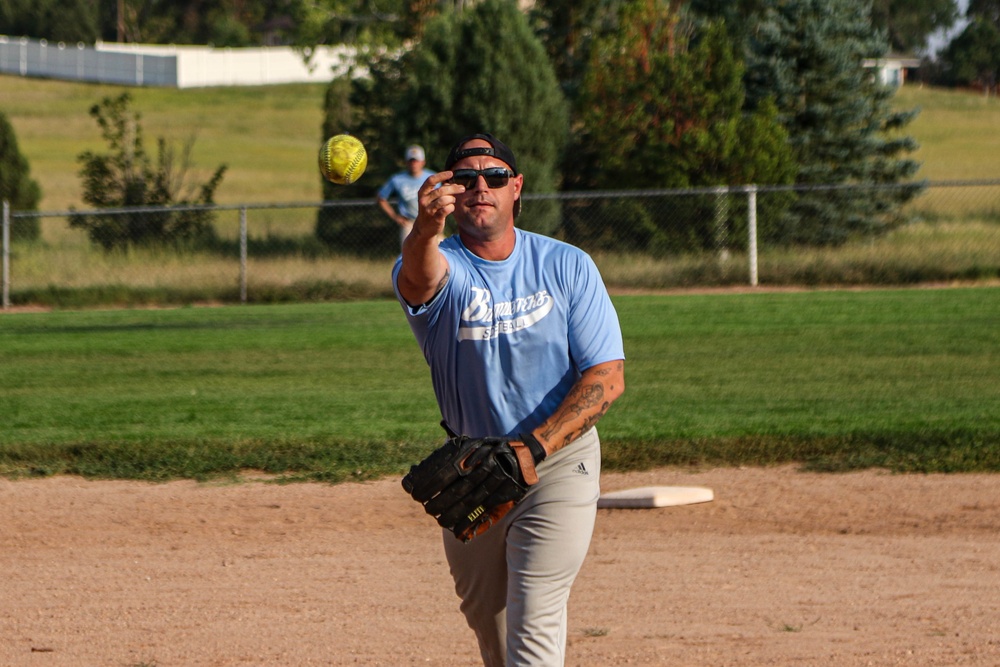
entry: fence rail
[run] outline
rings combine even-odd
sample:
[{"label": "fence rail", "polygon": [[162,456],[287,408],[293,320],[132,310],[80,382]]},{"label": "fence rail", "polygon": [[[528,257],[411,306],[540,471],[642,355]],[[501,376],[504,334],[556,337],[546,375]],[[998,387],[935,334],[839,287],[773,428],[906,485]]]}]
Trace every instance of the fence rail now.
[{"label": "fence rail", "polygon": [[[1000,180],[915,183],[902,185],[746,186],[630,191],[601,191],[525,194],[519,225],[576,244],[593,254],[610,288],[658,288],[722,285],[900,284],[933,281],[1000,279]],[[369,199],[340,201],[131,208],[34,212],[12,211],[4,201],[2,245],[2,302],[5,309],[16,303],[46,302],[74,292],[103,292],[103,300],[217,300],[242,302],[349,294],[374,296],[391,293],[387,274],[400,246],[396,228]],[[859,216],[861,210],[876,210],[875,215]]]}]

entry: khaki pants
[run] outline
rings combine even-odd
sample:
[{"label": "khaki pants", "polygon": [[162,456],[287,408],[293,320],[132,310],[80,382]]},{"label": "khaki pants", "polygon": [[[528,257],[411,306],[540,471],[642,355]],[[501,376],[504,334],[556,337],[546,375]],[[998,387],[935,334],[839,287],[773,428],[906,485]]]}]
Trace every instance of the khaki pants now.
[{"label": "khaki pants", "polygon": [[460,608],[476,635],[485,667],[558,667],[564,664],[567,635],[567,606],[571,587],[584,560],[592,537],[600,488],[600,446],[597,431],[593,429],[576,441],[547,458],[538,468],[540,481],[501,522],[468,543],[462,543],[449,531],[443,531],[445,551],[461,602]]}]

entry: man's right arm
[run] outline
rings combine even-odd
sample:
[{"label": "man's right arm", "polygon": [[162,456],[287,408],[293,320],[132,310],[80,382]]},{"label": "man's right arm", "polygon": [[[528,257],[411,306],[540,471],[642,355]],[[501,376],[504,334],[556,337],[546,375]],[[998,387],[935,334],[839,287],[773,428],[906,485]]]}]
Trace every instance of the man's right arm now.
[{"label": "man's right arm", "polygon": [[402,252],[402,263],[397,279],[397,285],[400,294],[410,306],[418,306],[428,302],[446,285],[449,277],[448,261],[438,248],[439,235],[443,232],[447,216],[455,211],[456,195],[465,191],[462,186],[446,183],[453,173],[446,171],[430,176],[420,188],[418,195],[419,211],[412,230],[403,243]]},{"label": "man's right arm", "polygon": [[389,202],[388,200],[379,196],[377,202],[382,211],[395,223],[400,224],[399,217],[400,217],[396,211]]}]

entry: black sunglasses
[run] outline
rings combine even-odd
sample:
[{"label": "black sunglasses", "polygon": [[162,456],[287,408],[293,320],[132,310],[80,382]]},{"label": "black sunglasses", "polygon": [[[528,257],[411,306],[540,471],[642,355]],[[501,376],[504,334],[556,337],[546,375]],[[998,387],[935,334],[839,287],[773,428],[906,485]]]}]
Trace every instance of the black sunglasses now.
[{"label": "black sunglasses", "polygon": [[479,176],[483,176],[488,187],[491,189],[501,188],[507,186],[510,177],[515,175],[511,170],[501,167],[492,167],[481,170],[471,169],[458,169],[453,171],[453,175],[449,182],[463,186],[467,189],[474,188]]}]

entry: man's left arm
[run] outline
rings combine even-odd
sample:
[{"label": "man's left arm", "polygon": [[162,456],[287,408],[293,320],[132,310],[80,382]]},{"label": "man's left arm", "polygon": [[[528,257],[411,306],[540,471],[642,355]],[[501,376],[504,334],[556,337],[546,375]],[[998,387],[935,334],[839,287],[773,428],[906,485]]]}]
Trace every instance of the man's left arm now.
[{"label": "man's left arm", "polygon": [[611,405],[624,391],[624,360],[620,359],[596,365],[584,371],[555,412],[532,432],[549,455],[577,439],[597,424]]}]

